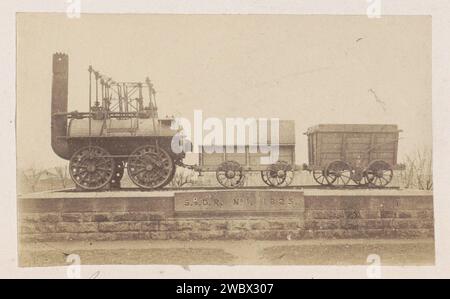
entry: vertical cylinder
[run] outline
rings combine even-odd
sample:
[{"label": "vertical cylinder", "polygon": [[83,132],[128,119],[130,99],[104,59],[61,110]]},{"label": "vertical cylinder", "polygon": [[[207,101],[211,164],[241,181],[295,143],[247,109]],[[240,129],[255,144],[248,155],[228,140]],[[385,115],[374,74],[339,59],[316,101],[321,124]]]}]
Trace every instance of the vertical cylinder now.
[{"label": "vertical cylinder", "polygon": [[92,66],[89,66],[89,70],[88,68],[89,74],[89,138],[91,135],[91,131],[92,123],[91,125],[92,119],[92,70],[93,72]]},{"label": "vertical cylinder", "polygon": [[51,112],[51,144],[54,151],[58,156],[64,159],[69,159],[70,157],[69,149],[67,139],[67,116],[63,113],[67,113],[68,99],[68,55],[61,53],[55,53],[53,56],[53,68],[52,89]]}]

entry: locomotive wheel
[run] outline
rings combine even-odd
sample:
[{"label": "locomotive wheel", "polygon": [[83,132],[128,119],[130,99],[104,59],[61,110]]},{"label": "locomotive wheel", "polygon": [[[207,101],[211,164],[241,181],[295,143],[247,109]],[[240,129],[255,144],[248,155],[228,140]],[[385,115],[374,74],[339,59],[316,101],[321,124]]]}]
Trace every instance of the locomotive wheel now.
[{"label": "locomotive wheel", "polygon": [[263,182],[270,186],[275,187],[285,187],[289,186],[292,182],[294,177],[294,172],[292,166],[286,162],[280,161],[275,164],[268,166],[267,169],[261,172],[261,175]]},{"label": "locomotive wheel", "polygon": [[69,162],[69,172],[72,179],[78,187],[88,190],[97,190],[107,185],[111,180],[115,172],[115,162],[113,158],[109,157],[109,153],[103,148],[96,146],[86,146],[75,152]]},{"label": "locomotive wheel", "polygon": [[330,163],[327,167],[325,171],[325,176],[328,183],[329,184],[335,186],[340,186],[338,187],[346,186],[348,185],[352,177],[352,167],[347,163],[343,161],[339,160]]},{"label": "locomotive wheel", "polygon": [[243,170],[241,166],[238,162],[232,161],[225,161],[219,165],[216,171],[216,176],[217,180],[223,187],[228,188],[236,188],[242,186],[244,181],[244,174]]},{"label": "locomotive wheel", "polygon": [[172,158],[167,151],[160,147],[157,147],[153,145],[145,145],[137,148],[130,156],[127,163],[127,171],[130,178],[138,187],[145,189],[155,189],[164,187],[171,181],[175,173],[175,165]]},{"label": "locomotive wheel", "polygon": [[328,185],[328,183],[327,179],[325,175],[325,171],[323,170],[313,170],[312,173],[314,179],[318,184],[323,185]]},{"label": "locomotive wheel", "polygon": [[124,162],[122,161],[117,161],[116,159],[115,164],[115,171],[113,176],[111,180],[111,186],[116,188],[120,187],[120,182],[123,176],[124,172]]},{"label": "locomotive wheel", "polygon": [[384,187],[389,184],[392,180],[393,176],[393,170],[391,166],[386,162],[381,160],[377,160],[370,163],[366,171],[366,173],[367,179],[370,185],[377,187]]}]

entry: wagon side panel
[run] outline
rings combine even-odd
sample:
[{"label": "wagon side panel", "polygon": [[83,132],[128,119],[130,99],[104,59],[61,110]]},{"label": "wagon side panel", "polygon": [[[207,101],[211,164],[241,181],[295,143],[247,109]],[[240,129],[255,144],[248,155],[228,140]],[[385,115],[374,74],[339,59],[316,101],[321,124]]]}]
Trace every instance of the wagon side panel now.
[{"label": "wagon side panel", "polygon": [[220,164],[226,161],[234,161],[238,163],[243,166],[248,166],[249,159],[248,156],[248,149],[244,147],[239,147],[238,151],[236,147],[233,149],[228,149],[225,147],[220,150],[222,151],[213,151],[211,147],[202,147],[200,153],[199,157],[199,161],[200,167],[209,170],[213,170],[217,168]]},{"label": "wagon side panel", "polygon": [[[286,162],[292,165],[295,163],[295,145],[280,145],[279,147],[279,151],[278,160]],[[250,168],[255,169],[259,169],[267,167],[269,165],[263,164],[261,162],[261,158],[270,156],[270,153],[265,152],[261,152],[260,148],[255,152],[249,152],[248,157],[249,164]]]},{"label": "wagon side panel", "polygon": [[371,161],[378,160],[382,160],[394,166],[397,164],[397,156],[399,132],[382,132],[380,133],[373,133],[373,144],[371,149],[370,154]]},{"label": "wagon side panel", "polygon": [[243,166],[247,166],[248,164],[248,148],[245,146],[239,146],[235,147],[229,147],[231,148],[226,147],[225,150],[225,160],[228,161],[234,161],[238,163]]},{"label": "wagon side panel", "polygon": [[324,168],[331,162],[337,160],[341,160],[343,157],[343,133],[327,132],[319,132],[315,134],[317,142],[316,145],[317,159],[315,162],[315,166],[319,166],[320,168]]},{"label": "wagon side panel", "polygon": [[309,128],[307,133],[308,137],[309,163],[310,167],[315,168],[324,168],[331,162],[335,160],[342,160],[347,162],[354,166],[359,166],[364,167],[374,160],[382,160],[394,166],[397,162],[397,156],[399,131],[396,125],[381,125],[341,124],[337,125],[333,124],[325,124]]},{"label": "wagon side panel", "polygon": [[199,163],[200,167],[205,168],[215,168],[219,165],[225,161],[225,153],[222,153],[212,152],[212,148],[202,147],[200,149],[199,159]]},{"label": "wagon side panel", "polygon": [[355,167],[364,167],[368,165],[370,161],[370,149],[372,145],[373,141],[373,134],[364,132],[354,132],[345,134],[344,149],[344,161],[345,161]]},{"label": "wagon side panel", "polygon": [[292,165],[295,164],[295,145],[282,145],[284,146],[280,146],[279,155],[279,159],[280,161],[284,161]]}]

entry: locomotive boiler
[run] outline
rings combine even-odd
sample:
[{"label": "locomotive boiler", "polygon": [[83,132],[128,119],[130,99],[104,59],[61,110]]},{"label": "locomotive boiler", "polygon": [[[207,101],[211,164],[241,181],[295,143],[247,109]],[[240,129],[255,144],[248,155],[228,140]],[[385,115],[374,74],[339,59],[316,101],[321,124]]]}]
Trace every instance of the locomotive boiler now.
[{"label": "locomotive boiler", "polygon": [[155,98],[156,93],[151,82],[148,78],[143,82],[117,82],[101,74],[89,66],[89,112],[68,112],[68,72],[69,66],[67,54],[57,53],[53,55],[53,68],[51,118],[51,144],[54,151],[58,156],[69,161],[69,173],[78,188],[89,190],[97,190],[107,187],[119,186],[126,164],[129,177],[139,188],[150,189],[162,188],[170,182],[175,174],[176,165],[181,164],[185,153],[174,153],[171,149],[171,141],[178,130],[171,129],[172,119],[159,118]]}]

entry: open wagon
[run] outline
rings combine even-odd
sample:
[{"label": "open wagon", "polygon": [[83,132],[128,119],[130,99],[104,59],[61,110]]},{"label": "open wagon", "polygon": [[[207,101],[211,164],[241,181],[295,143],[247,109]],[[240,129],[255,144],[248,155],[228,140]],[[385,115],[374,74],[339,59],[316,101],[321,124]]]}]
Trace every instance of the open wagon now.
[{"label": "open wagon", "polygon": [[[200,147],[198,171],[202,172],[215,172],[218,183],[227,188],[236,188],[244,185],[246,172],[260,172],[262,181],[269,186],[274,187],[285,187],[291,184],[293,180],[296,168],[295,163],[295,121],[280,120],[279,123],[279,140],[278,144],[279,152],[278,161],[274,163],[270,164],[261,163],[261,158],[270,155],[261,150],[258,144],[253,144],[247,140],[244,144],[237,145],[232,147],[223,146],[220,151],[214,150],[210,147]],[[267,128],[269,133],[266,135],[270,137],[270,124]]]},{"label": "open wagon", "polygon": [[353,182],[358,185],[369,185],[379,187],[383,187],[389,184],[393,177],[393,170],[400,167],[397,163],[397,155],[399,134],[400,130],[394,125],[339,124],[323,124],[309,128],[306,134],[308,138],[308,155],[309,163],[306,168],[311,172],[316,182],[322,185],[326,185],[345,186]]}]

